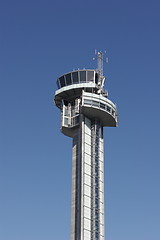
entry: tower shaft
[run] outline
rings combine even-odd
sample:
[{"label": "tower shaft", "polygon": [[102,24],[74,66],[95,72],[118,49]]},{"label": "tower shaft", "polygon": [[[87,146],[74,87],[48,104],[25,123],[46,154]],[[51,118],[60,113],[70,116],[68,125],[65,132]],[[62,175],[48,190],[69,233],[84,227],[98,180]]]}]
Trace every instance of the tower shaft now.
[{"label": "tower shaft", "polygon": [[92,120],[82,114],[81,113],[80,120],[80,124],[78,129],[76,129],[75,134],[73,138],[72,157],[72,202],[71,225],[71,240],[104,240],[104,180],[103,141],[103,128],[100,122],[96,119]]}]

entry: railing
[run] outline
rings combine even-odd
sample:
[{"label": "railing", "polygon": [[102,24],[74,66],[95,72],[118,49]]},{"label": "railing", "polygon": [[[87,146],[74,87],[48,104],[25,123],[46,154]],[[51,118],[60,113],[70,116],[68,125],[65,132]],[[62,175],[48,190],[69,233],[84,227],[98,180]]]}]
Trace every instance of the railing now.
[{"label": "railing", "polygon": [[92,106],[107,112],[111,114],[114,118],[118,118],[117,117],[116,109],[114,108],[110,105],[106,103],[106,104],[93,100],[86,98],[84,98],[83,104],[86,105],[91,106],[92,108]]}]

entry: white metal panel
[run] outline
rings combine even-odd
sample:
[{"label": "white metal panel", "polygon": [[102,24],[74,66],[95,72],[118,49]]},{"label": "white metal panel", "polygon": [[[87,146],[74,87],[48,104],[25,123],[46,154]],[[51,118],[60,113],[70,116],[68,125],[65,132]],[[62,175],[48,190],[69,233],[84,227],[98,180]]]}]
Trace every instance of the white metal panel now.
[{"label": "white metal panel", "polygon": [[86,174],[91,175],[91,166],[87,164],[84,164],[84,173],[88,173]]},{"label": "white metal panel", "polygon": [[87,154],[91,155],[91,146],[87,144],[85,144],[84,148],[86,149],[84,150]]},{"label": "white metal panel", "polygon": [[104,200],[104,193],[100,191],[100,201],[103,202]]},{"label": "white metal panel", "polygon": [[91,208],[91,198],[87,196],[84,196],[84,205],[90,208]]},{"label": "white metal panel", "polygon": [[104,235],[104,225],[100,224],[100,233],[103,237]]},{"label": "white metal panel", "polygon": [[84,240],[90,240],[91,238],[91,232],[86,230],[84,230]]},{"label": "white metal panel", "polygon": [[104,214],[101,214],[100,212],[100,223],[103,224],[104,224]]},{"label": "white metal panel", "polygon": [[102,171],[100,171],[100,180],[103,181],[104,181],[104,175]]},{"label": "white metal panel", "polygon": [[90,187],[86,185],[84,185],[84,194],[90,197],[91,195],[91,187]]},{"label": "white metal panel", "polygon": [[84,229],[89,230],[87,231],[91,231],[91,220],[86,218],[84,218]]},{"label": "white metal panel", "polygon": [[104,183],[100,181],[100,191],[102,191],[103,193],[104,189]]},{"label": "white metal panel", "polygon": [[89,125],[85,125],[85,133],[91,136],[91,124],[87,124]]},{"label": "white metal panel", "polygon": [[103,213],[104,213],[104,205],[101,201],[100,203],[100,212]]},{"label": "white metal panel", "polygon": [[102,161],[99,161],[99,167],[100,171],[102,171],[103,173],[104,169],[104,165]]},{"label": "white metal panel", "polygon": [[102,136],[100,138],[100,142],[102,142],[103,144],[104,140]]},{"label": "white metal panel", "polygon": [[84,156],[84,162],[90,165],[91,165],[91,155],[89,155],[85,153]]},{"label": "white metal panel", "polygon": [[84,218],[92,219],[91,218],[91,209],[84,206]]},{"label": "white metal panel", "polygon": [[100,161],[103,162],[104,162],[104,156],[103,152],[99,151]]},{"label": "white metal panel", "polygon": [[100,240],[104,240],[104,236],[100,236]]},{"label": "white metal panel", "polygon": [[90,176],[86,174],[84,174],[84,183],[90,186],[91,186],[91,176]]},{"label": "white metal panel", "polygon": [[87,134],[85,134],[85,142],[90,145],[91,145],[91,136]]},{"label": "white metal panel", "polygon": [[87,118],[85,118],[85,133],[88,133],[86,134],[91,135],[91,121]]},{"label": "white metal panel", "polygon": [[103,151],[103,141],[100,141],[100,142],[99,146],[100,144],[99,148],[102,153]]}]

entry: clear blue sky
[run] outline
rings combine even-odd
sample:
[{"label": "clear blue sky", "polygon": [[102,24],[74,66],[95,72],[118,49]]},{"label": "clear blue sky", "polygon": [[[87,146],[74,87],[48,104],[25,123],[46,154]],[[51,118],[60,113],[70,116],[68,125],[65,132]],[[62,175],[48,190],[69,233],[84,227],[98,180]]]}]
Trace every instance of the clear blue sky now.
[{"label": "clear blue sky", "polygon": [[105,217],[106,240],[160,240],[160,234],[160,113],[159,109],[160,99],[160,4],[158,0],[137,0],[133,1],[121,0],[109,1],[105,0],[67,1],[36,0],[21,1],[1,0],[0,13],[0,168],[0,240],[70,240],[71,173],[71,139],[63,136],[59,130],[60,124],[60,112],[53,104],[53,96],[56,89],[56,77],[75,68],[95,68],[96,64],[92,59],[94,55],[94,49],[106,50],[109,58],[109,64],[105,66],[104,72],[107,77],[106,86],[109,92],[110,99],[117,104],[119,113],[119,128],[105,128]]}]

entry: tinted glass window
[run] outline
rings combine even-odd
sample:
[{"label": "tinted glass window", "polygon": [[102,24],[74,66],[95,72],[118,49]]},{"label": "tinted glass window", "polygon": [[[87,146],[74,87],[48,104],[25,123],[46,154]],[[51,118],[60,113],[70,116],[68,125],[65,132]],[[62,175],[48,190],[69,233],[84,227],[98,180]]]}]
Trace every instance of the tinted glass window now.
[{"label": "tinted glass window", "polygon": [[64,115],[67,116],[68,116],[68,109],[65,109]]},{"label": "tinted glass window", "polygon": [[64,87],[65,85],[65,81],[64,76],[63,76],[59,78],[61,87]]},{"label": "tinted glass window", "polygon": [[95,79],[95,83],[98,84],[98,74],[96,72]]},{"label": "tinted glass window", "polygon": [[58,78],[57,82],[58,90],[60,87],[59,80]]},{"label": "tinted glass window", "polygon": [[77,125],[79,122],[79,116],[76,116],[75,119],[75,124]]},{"label": "tinted glass window", "polygon": [[107,106],[107,111],[110,112],[111,111],[111,107]]},{"label": "tinted glass window", "polygon": [[105,104],[101,103],[100,104],[100,108],[105,109]]},{"label": "tinted glass window", "polygon": [[66,83],[67,85],[71,85],[72,84],[71,79],[71,74],[67,74],[66,76],[65,74],[66,79]]},{"label": "tinted glass window", "polygon": [[94,71],[87,71],[87,82],[93,82],[94,80]]},{"label": "tinted glass window", "polygon": [[79,81],[78,76],[78,72],[74,72],[72,73],[73,83],[78,83]]},{"label": "tinted glass window", "polygon": [[80,74],[80,82],[86,82],[86,71],[81,71],[79,72]]},{"label": "tinted glass window", "polygon": [[98,107],[99,107],[99,102],[95,101],[93,101],[92,105]]},{"label": "tinted glass window", "polygon": [[92,101],[87,99],[84,99],[84,104],[91,105],[92,103]]},{"label": "tinted glass window", "polygon": [[64,118],[64,125],[68,125],[68,118]]}]

